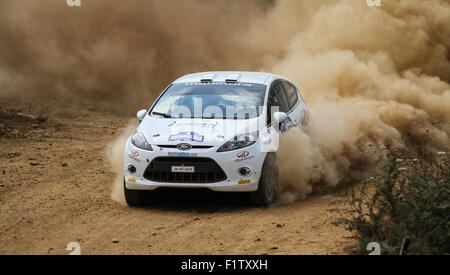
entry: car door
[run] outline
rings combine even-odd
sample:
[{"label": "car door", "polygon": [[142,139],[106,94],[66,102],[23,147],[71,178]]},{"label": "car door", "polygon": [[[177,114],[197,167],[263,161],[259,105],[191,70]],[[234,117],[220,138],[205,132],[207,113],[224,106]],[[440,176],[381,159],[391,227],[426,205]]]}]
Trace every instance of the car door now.
[{"label": "car door", "polygon": [[296,86],[288,81],[282,80],[283,84],[285,88],[286,95],[289,105],[290,110],[289,114],[294,123],[304,130],[309,129],[310,123],[310,115],[309,110],[301,96],[300,92]]},{"label": "car door", "polygon": [[295,125],[289,113],[290,109],[288,99],[286,96],[285,88],[281,80],[277,80],[273,82],[270,91],[267,106],[267,125],[275,126],[272,122],[272,118],[274,113],[278,111],[288,114],[288,119],[287,119],[279,125],[279,129],[283,132],[287,131],[291,127]]}]

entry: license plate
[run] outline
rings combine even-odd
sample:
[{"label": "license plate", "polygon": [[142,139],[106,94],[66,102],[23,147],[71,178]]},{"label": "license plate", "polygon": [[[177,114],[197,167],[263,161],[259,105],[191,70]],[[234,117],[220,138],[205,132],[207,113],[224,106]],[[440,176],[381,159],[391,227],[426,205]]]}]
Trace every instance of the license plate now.
[{"label": "license plate", "polygon": [[194,173],[195,171],[195,167],[193,166],[172,166],[172,172],[177,173]]}]

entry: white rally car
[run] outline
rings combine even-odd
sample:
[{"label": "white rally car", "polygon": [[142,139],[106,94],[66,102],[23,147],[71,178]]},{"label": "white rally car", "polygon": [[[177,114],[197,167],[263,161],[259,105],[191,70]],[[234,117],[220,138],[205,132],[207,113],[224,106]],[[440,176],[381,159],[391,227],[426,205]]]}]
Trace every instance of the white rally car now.
[{"label": "white rally car", "polygon": [[279,134],[293,127],[301,127],[304,131],[310,128],[310,113],[296,86],[285,78],[271,74],[251,72],[206,72],[183,76],[171,84],[160,96],[149,110],[140,110],[137,115],[140,123],[135,133],[127,140],[124,159],[124,190],[126,201],[130,206],[140,206],[143,202],[143,192],[163,188],[205,188],[220,192],[248,192],[254,204],[269,206],[274,201],[278,180],[278,170],[276,155]]}]

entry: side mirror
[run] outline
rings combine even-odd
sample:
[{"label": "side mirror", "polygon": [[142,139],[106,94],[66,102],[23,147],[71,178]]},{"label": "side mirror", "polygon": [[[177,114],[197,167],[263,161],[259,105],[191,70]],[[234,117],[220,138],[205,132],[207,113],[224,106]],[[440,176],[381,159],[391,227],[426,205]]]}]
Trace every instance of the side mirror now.
[{"label": "side mirror", "polygon": [[143,120],[148,111],[144,109],[137,112],[137,117],[139,120],[139,121]]},{"label": "side mirror", "polygon": [[288,117],[288,115],[286,113],[282,112],[275,112],[273,115],[273,120],[277,123],[281,123],[285,121]]}]

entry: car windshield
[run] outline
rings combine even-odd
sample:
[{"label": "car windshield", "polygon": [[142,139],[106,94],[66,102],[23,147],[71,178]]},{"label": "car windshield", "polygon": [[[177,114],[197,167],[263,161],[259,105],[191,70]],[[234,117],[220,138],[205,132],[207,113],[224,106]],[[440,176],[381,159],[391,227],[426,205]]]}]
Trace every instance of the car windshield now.
[{"label": "car windshield", "polygon": [[245,119],[254,118],[259,116],[263,105],[266,88],[265,85],[249,83],[210,82],[204,83],[195,82],[197,83],[184,83],[174,84],[168,88],[155,105],[150,115],[169,118],[193,118],[216,119]]}]

